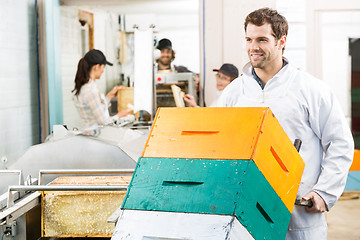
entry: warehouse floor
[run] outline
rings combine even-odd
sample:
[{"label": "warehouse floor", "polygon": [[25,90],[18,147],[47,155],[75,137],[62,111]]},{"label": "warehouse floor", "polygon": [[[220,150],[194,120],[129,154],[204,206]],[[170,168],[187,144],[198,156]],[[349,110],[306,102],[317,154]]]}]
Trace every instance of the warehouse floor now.
[{"label": "warehouse floor", "polygon": [[356,192],[354,193],[350,193],[350,197],[353,196],[355,197],[357,194],[358,198],[354,199],[342,200],[341,198],[331,210],[330,212],[326,213],[326,216],[328,224],[328,240],[336,240],[340,239],[353,240],[360,240],[360,197],[359,199],[360,192]]}]

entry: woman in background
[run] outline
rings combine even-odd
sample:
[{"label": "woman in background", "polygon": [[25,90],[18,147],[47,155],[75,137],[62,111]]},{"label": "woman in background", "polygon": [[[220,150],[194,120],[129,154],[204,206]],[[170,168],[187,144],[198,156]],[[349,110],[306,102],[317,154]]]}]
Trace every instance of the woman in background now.
[{"label": "woman in background", "polygon": [[116,96],[118,91],[123,87],[121,86],[115,86],[105,97],[98,89],[95,83],[96,79],[100,79],[106,65],[112,66],[113,64],[107,61],[103,53],[99,50],[93,49],[86,53],[84,57],[79,60],[75,81],[75,86],[72,91],[73,95],[73,100],[82,120],[85,128],[87,128],[96,125],[105,125],[111,123],[117,119],[125,116],[129,114],[132,110],[124,110],[117,113],[117,115],[110,117],[108,108],[110,105],[110,100]]}]

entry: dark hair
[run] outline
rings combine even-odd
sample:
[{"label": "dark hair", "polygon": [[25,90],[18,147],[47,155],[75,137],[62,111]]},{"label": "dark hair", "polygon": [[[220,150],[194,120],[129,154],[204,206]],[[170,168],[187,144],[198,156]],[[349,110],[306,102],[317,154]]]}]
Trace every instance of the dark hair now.
[{"label": "dark hair", "polygon": [[75,78],[75,86],[72,92],[75,92],[75,95],[78,95],[80,92],[81,87],[89,81],[90,75],[90,71],[93,65],[91,65],[83,58],[82,57],[79,61]]},{"label": "dark hair", "polygon": [[[271,24],[273,35],[277,41],[278,40],[283,36],[287,36],[288,32],[288,23],[286,19],[286,18],[279,14],[276,10],[268,8],[262,8],[252,12],[246,17],[244,25],[245,33],[249,23],[253,24],[257,26],[262,26],[263,24],[267,23]],[[284,46],[283,51],[285,48]]]},{"label": "dark hair", "polygon": [[91,68],[95,65],[99,64],[100,65],[104,65],[106,64],[112,66],[113,64],[107,61],[105,56],[101,51],[96,49],[92,49],[86,53],[84,57],[79,60],[77,71],[75,78],[75,86],[72,92],[75,92],[75,95],[79,95],[81,87],[85,84],[89,82]]}]

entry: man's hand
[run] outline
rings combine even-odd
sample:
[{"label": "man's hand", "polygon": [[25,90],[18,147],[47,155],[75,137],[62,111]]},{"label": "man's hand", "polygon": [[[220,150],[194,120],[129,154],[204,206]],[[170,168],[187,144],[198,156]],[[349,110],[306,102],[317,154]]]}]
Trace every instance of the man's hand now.
[{"label": "man's hand", "polygon": [[184,101],[192,107],[197,107],[197,105],[195,101],[195,99],[192,95],[186,94],[184,97]]},{"label": "man's hand", "polygon": [[309,213],[317,213],[324,212],[327,210],[326,205],[324,201],[321,196],[317,193],[313,191],[312,191],[306,195],[301,199],[305,200],[309,200],[310,199],[312,201],[313,205],[312,207],[306,207],[306,211]]}]

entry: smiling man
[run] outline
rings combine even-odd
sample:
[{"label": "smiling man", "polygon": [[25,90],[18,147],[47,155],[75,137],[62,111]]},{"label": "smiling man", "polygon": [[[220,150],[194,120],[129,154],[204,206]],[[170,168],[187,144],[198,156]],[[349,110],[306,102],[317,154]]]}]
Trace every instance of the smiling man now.
[{"label": "smiling man", "polygon": [[326,239],[327,233],[327,227],[324,212],[330,210],[340,196],[345,186],[348,171],[353,157],[354,145],[351,133],[340,106],[331,90],[320,80],[304,72],[297,70],[283,55],[287,39],[288,27],[286,19],[275,10],[267,8],[262,8],[249,14],[246,18],[244,26],[245,30],[246,49],[250,62],[243,67],[243,75],[231,82],[225,89],[219,101],[219,106],[228,107],[270,107],[291,141],[298,139],[303,140],[300,153],[305,163],[305,167],[297,195],[298,199],[312,200],[313,207],[294,206],[293,212],[288,229],[286,239]]},{"label": "smiling man", "polygon": [[157,47],[160,51],[160,56],[157,60],[157,73],[165,73],[174,71],[177,72],[190,72],[186,67],[182,66],[177,66],[172,64],[172,60],[173,62],[175,58],[175,52],[172,48],[172,43],[169,39],[163,38],[158,43]]}]

